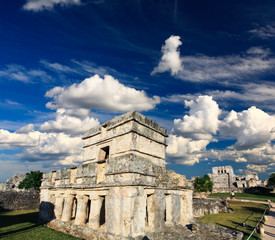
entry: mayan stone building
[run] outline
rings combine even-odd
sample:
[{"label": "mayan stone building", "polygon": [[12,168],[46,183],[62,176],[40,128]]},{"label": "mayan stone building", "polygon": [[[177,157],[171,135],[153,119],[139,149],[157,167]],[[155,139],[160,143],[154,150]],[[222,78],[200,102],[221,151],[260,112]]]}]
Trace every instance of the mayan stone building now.
[{"label": "mayan stone building", "polygon": [[248,173],[244,175],[235,175],[232,166],[220,166],[218,167],[213,167],[212,169],[212,173],[208,174],[213,182],[213,192],[225,192],[234,191],[238,190],[243,191],[244,188],[263,186],[263,184],[261,180],[259,180],[257,173]]},{"label": "mayan stone building", "polygon": [[87,239],[141,239],[151,232],[160,231],[166,226],[186,225],[190,223],[193,217],[192,208],[192,191],[185,187],[186,180],[185,176],[177,174],[173,171],[165,168],[165,152],[167,135],[166,130],[137,112],[130,112],[124,115],[119,116],[97,127],[90,129],[84,136],[84,150],[83,165],[44,174],[41,189],[40,221],[46,223],[48,227],[79,237]]}]

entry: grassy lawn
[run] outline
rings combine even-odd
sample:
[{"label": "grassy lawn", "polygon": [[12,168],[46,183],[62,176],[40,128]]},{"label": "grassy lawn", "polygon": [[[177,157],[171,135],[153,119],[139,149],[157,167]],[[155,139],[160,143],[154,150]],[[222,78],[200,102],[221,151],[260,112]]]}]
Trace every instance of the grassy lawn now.
[{"label": "grassy lawn", "polygon": [[0,212],[0,238],[3,239],[26,240],[31,240],[29,239],[37,240],[35,239],[43,240],[54,239],[58,240],[67,239],[78,239],[80,238],[75,238],[53,230],[47,228],[36,224],[37,219],[38,215],[38,210],[21,210],[19,211],[14,211]]},{"label": "grassy lawn", "polygon": [[[242,193],[235,193],[236,198],[238,199],[251,200],[259,201],[263,201],[272,200],[270,201],[275,202],[275,194],[273,193],[268,194],[270,195],[260,195],[256,194]],[[212,193],[207,197],[216,198],[226,198],[230,196],[230,193]]]},{"label": "grassy lawn", "polygon": [[[238,230],[244,232],[245,236],[244,239],[248,239],[247,238],[253,230],[257,223],[259,221],[266,206],[265,204],[246,202],[233,201],[229,201],[229,205],[234,211],[234,213],[223,213],[212,215],[206,215],[201,219],[199,220],[200,222],[215,223],[216,225]],[[255,233],[251,239],[259,239],[260,235]],[[244,222],[248,226],[246,227],[241,226]]]}]

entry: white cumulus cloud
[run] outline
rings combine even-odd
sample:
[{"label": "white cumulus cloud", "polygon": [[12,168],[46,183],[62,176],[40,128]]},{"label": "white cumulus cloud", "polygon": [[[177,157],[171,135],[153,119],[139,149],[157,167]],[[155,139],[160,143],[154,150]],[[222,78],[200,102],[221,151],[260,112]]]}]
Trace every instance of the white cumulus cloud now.
[{"label": "white cumulus cloud", "polygon": [[103,78],[102,78],[97,75],[86,79],[78,84],[74,84],[68,87],[55,87],[46,93],[47,97],[53,98],[53,101],[47,103],[47,107],[51,109],[65,108],[68,109],[97,109],[115,112],[125,112],[133,110],[142,111],[153,109],[156,104],[160,103],[160,99],[157,95],[152,98],[148,97],[144,91],[140,91],[133,88],[127,87],[111,76],[107,75]]},{"label": "white cumulus cloud", "polygon": [[252,107],[247,110],[241,111],[243,112],[238,113],[232,110],[221,123],[220,127],[222,135],[232,136],[238,139],[234,147],[239,150],[251,149],[263,146],[270,143],[275,137],[275,116],[272,116],[259,109],[255,107]]},{"label": "white cumulus cloud", "polygon": [[56,119],[47,121],[40,126],[40,131],[62,133],[60,132],[66,133],[69,135],[79,135],[83,134],[88,130],[93,127],[99,125],[99,121],[96,119],[92,118],[88,116],[84,117],[74,116],[70,116],[70,112],[74,112],[71,109],[68,115],[68,112],[64,109],[58,109]]},{"label": "white cumulus cloud", "polygon": [[55,6],[59,5],[63,7],[71,5],[80,5],[81,1],[82,0],[27,0],[23,7],[24,10],[32,11],[36,12],[46,10],[50,10],[54,8]]},{"label": "white cumulus cloud", "polygon": [[205,150],[206,146],[209,144],[209,140],[193,140],[189,138],[185,138],[181,136],[171,135],[168,138],[167,143],[168,145],[166,150],[167,154],[173,157],[175,162],[179,164],[190,165],[194,165],[195,163],[199,163],[199,160],[202,156],[201,152]]},{"label": "white cumulus cloud", "polygon": [[185,115],[182,119],[174,119],[174,126],[172,130],[172,134],[169,136],[168,141],[167,154],[173,158],[178,164],[192,165],[199,162],[199,160],[203,155],[206,150],[206,146],[213,140],[213,135],[217,133],[219,121],[218,118],[220,111],[218,104],[213,100],[211,96],[200,96],[195,100],[185,101],[185,106],[190,108],[189,115]]},{"label": "white cumulus cloud", "polygon": [[218,127],[219,122],[218,118],[220,111],[218,104],[213,100],[211,96],[200,96],[195,100],[185,101],[185,106],[190,108],[189,115],[185,115],[182,119],[174,119],[174,132],[186,137],[190,137],[196,139],[211,139],[212,134],[216,134]]},{"label": "white cumulus cloud", "polygon": [[178,49],[179,47],[182,43],[179,36],[174,36],[172,35],[166,40],[164,45],[163,45],[161,50],[163,55],[162,56],[160,61],[157,67],[155,67],[151,74],[160,73],[168,71],[171,71],[171,74],[174,75],[178,73],[182,68],[182,63],[180,57],[180,53]]},{"label": "white cumulus cloud", "polygon": [[[232,111],[226,114],[222,114],[222,118],[219,119],[221,111],[217,103],[209,96],[199,96],[195,99],[187,101],[179,96],[173,96],[172,100],[176,102],[184,101],[185,107],[190,107],[190,112],[181,119],[175,119],[172,132],[168,139],[167,153],[169,158],[179,164],[190,165],[206,160],[220,160],[218,161],[229,160],[234,161],[237,163],[247,163],[250,170],[255,164],[258,172],[267,168],[259,166],[270,166],[275,163],[275,146],[273,142],[275,138],[275,116],[269,114],[256,107],[251,107],[240,112]],[[233,144],[219,150],[211,149],[206,149],[210,142],[224,141],[222,140],[233,140]]]}]

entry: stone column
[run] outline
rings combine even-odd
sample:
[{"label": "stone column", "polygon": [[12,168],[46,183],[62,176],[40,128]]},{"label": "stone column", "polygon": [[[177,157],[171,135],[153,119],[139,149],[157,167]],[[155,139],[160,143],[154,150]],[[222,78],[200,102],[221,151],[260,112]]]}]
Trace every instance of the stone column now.
[{"label": "stone column", "polygon": [[181,195],[181,199],[180,202],[181,200],[180,206],[181,204],[180,218],[180,222],[182,225],[186,225],[188,222],[187,215],[186,217],[187,213],[186,207],[187,207],[186,201],[186,197],[183,195]]},{"label": "stone column", "polygon": [[62,221],[69,222],[71,220],[72,214],[73,200],[74,196],[72,195],[70,195],[66,197],[65,198],[64,208],[62,216]]},{"label": "stone column", "polygon": [[147,210],[147,227],[151,230],[155,230],[156,228],[156,196],[153,194],[149,195],[148,194],[146,200]]},{"label": "stone column", "polygon": [[169,193],[169,195],[165,195],[166,212],[166,222],[164,223],[168,224],[172,224],[173,218],[173,210],[172,201],[172,197]]},{"label": "stone column", "polygon": [[63,206],[64,199],[62,195],[58,195],[57,197],[56,195],[56,199],[54,209],[55,218],[58,220],[60,220],[62,216]]},{"label": "stone column", "polygon": [[77,198],[77,209],[76,213],[75,222],[73,222],[77,225],[84,225],[86,221],[86,210],[88,198],[87,196],[79,196],[75,197]]},{"label": "stone column", "polygon": [[190,189],[188,192],[187,190],[186,197],[186,208],[187,212],[186,210],[188,221],[189,224],[193,219],[193,207],[192,192]]},{"label": "stone column", "polygon": [[181,210],[180,206],[181,202],[180,201],[180,197],[178,193],[177,192],[171,195],[172,199],[172,221],[174,225],[178,224],[179,223],[180,215],[180,208]]},{"label": "stone column", "polygon": [[100,226],[100,215],[101,207],[103,202],[103,198],[99,196],[95,195],[91,195],[93,196],[90,196],[91,203],[90,206],[89,223],[89,227],[93,229],[94,230],[98,229]]},{"label": "stone column", "polygon": [[192,191],[190,191],[186,190],[182,196],[181,194],[181,200],[180,206],[181,204],[180,222],[183,225],[189,224],[192,220],[193,218],[193,214],[192,197]]}]

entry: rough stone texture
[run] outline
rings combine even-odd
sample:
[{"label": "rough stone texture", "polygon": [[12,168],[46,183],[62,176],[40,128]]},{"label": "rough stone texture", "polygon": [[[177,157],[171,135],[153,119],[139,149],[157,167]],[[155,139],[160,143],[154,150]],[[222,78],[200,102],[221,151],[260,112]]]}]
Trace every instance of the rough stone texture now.
[{"label": "rough stone texture", "polygon": [[13,191],[3,191],[5,192],[0,192],[0,210],[21,210],[34,209],[38,209],[40,204],[39,193],[36,191],[23,191],[19,192]]},{"label": "rough stone texture", "polygon": [[16,175],[15,175],[10,178],[5,182],[1,182],[0,185],[0,191],[25,191],[17,188],[19,184],[26,176],[25,174],[18,174]]},{"label": "rough stone texture", "polygon": [[157,166],[154,166],[154,172],[156,176],[156,183],[158,186],[169,187],[180,187],[184,186],[187,187],[186,181],[186,177],[183,175],[178,174],[171,170]]},{"label": "rough stone texture", "polygon": [[88,131],[83,137],[84,143],[84,156],[83,161],[86,163],[97,162],[103,159],[98,158],[102,149],[109,147],[109,157],[111,158],[123,155],[130,152],[145,158],[155,164],[164,167],[166,163],[165,160],[165,151],[167,134],[165,129],[161,127],[149,119],[137,112],[131,112],[120,116]]},{"label": "rough stone texture", "polygon": [[162,240],[195,240],[193,239],[200,240],[217,240],[215,239],[224,240],[241,240],[243,237],[243,233],[235,230],[231,230],[224,228],[215,226],[214,224],[206,223],[195,223],[188,226],[183,226],[179,225],[174,228],[170,227],[165,227],[163,231],[157,231],[153,233],[147,233],[146,238],[141,238],[139,239]]},{"label": "rough stone texture", "polygon": [[193,199],[193,212],[194,218],[200,218],[204,216],[206,214],[212,214],[225,213],[230,212],[230,210],[227,201],[225,200],[220,201],[220,200],[199,199],[198,199]]},{"label": "rough stone texture", "polygon": [[40,221],[45,223],[52,228],[79,237],[89,239],[139,239],[147,233],[158,231],[170,226],[190,224],[193,220],[192,201],[192,190],[187,189],[185,177],[165,168],[166,131],[155,123],[138,113],[130,112],[105,123],[100,126],[90,130],[84,135],[84,165],[60,170],[43,175],[41,191]]},{"label": "rough stone texture", "polygon": [[105,174],[108,175],[113,175],[123,173],[136,173],[149,176],[155,176],[155,174],[153,170],[153,164],[150,162],[145,158],[132,154],[127,154],[125,155],[108,159],[107,162],[108,162],[107,167]]},{"label": "rough stone texture", "polygon": [[93,230],[84,226],[77,226],[71,223],[66,223],[58,220],[54,220],[48,223],[47,226],[58,231],[75,236],[81,238],[95,240],[195,240],[213,240],[217,239],[222,240],[241,240],[243,237],[243,233],[238,231],[215,226],[214,224],[206,223],[196,223],[186,226],[178,225],[174,227],[163,227],[161,231],[147,232],[143,235],[138,236],[134,237],[128,237],[110,234],[103,232]]}]

